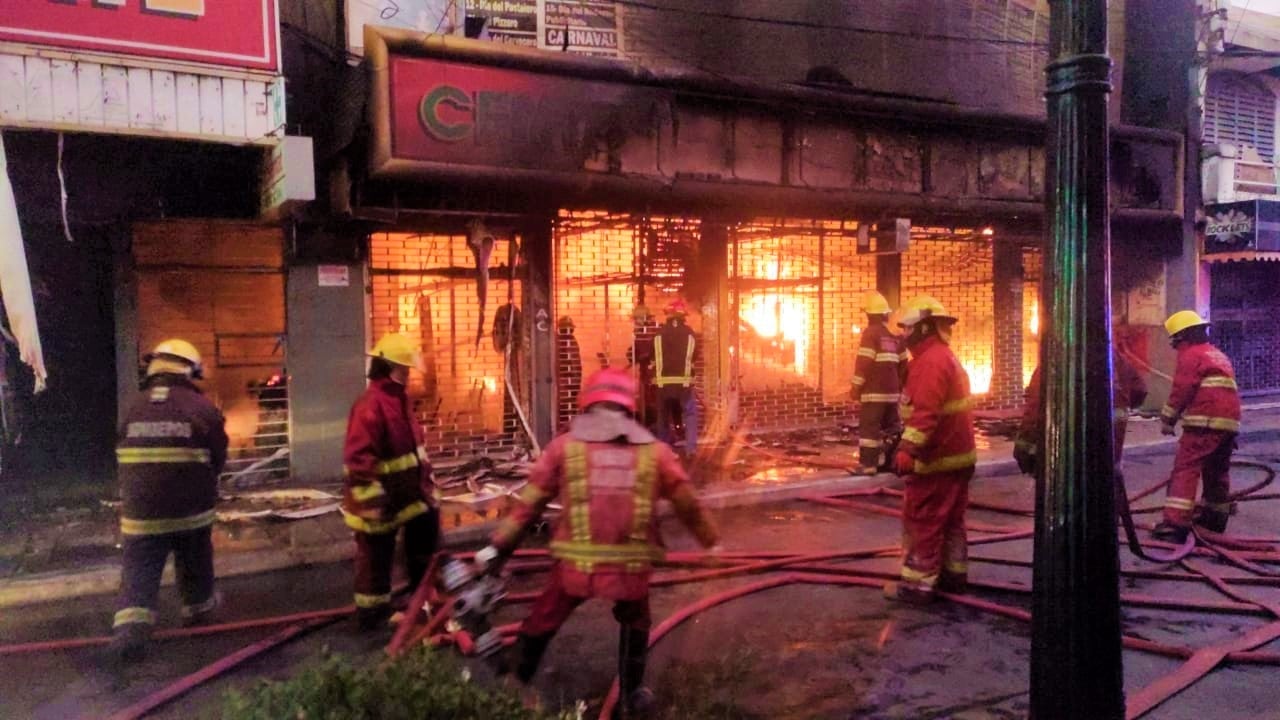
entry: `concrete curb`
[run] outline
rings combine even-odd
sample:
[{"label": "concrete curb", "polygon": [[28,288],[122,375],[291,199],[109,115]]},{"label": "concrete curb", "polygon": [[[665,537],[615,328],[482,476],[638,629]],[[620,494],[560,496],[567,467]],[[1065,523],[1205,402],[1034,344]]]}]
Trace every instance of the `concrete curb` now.
[{"label": "concrete curb", "polygon": [[[698,496],[708,509],[721,509],[783,502],[814,494],[836,494],[893,485],[898,482],[896,475],[885,473],[874,476],[852,476],[838,470],[824,470],[812,473],[803,481],[780,480],[777,485],[708,490]],[[60,572],[34,575],[16,580],[0,581],[0,609],[93,595],[112,594],[118,590],[120,571],[118,566],[102,566],[71,573]],[[230,577],[310,565],[342,562],[352,558],[351,543],[335,542],[297,548],[220,554],[215,561],[217,577]],[[496,520],[444,532],[443,543],[444,547],[460,547],[482,543],[497,525]],[[1017,474],[1017,465],[1011,458],[980,460],[974,478],[983,478]],[[1174,447],[1176,438],[1162,438],[1125,447],[1125,456],[1136,457],[1158,454]],[[1280,438],[1280,428],[1267,428],[1240,434],[1241,441]],[[169,586],[174,582],[172,565],[165,570],[162,583]]]}]

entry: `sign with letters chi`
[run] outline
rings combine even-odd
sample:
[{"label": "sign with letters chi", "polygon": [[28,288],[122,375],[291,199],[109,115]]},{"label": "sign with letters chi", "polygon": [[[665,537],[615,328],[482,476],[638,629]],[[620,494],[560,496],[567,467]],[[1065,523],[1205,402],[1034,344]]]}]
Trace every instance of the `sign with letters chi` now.
[{"label": "sign with letters chi", "polygon": [[2,0],[0,4],[0,40],[80,50],[152,57],[211,65],[273,71],[279,68],[276,0]]}]

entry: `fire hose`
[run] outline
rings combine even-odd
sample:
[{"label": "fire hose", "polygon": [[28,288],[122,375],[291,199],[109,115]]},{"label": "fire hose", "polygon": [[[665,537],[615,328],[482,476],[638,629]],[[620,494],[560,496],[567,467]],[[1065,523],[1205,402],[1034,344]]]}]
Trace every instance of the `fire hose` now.
[{"label": "fire hose", "polygon": [[[1131,695],[1127,717],[1134,720],[1213,670],[1221,662],[1280,665],[1280,654],[1255,650],[1280,636],[1280,606],[1248,598],[1233,586],[1280,587],[1280,574],[1259,563],[1280,563],[1280,554],[1270,549],[1280,538],[1233,538],[1205,533],[1201,544],[1180,561],[1186,573],[1146,570],[1121,570],[1124,577],[1208,582],[1230,600],[1188,602],[1128,593],[1120,597],[1125,604],[1142,607],[1271,616],[1274,620],[1236,639],[1199,649],[1163,644],[1127,635],[1122,637],[1123,647],[1185,661],[1175,672]],[[900,552],[899,545],[854,551],[808,554],[777,552],[735,552],[712,557],[699,553],[671,553],[665,565],[683,570],[654,577],[652,586],[659,587],[780,571],[786,573],[714,595],[678,611],[653,630],[651,647],[691,616],[735,598],[794,583],[820,583],[877,587],[892,574],[841,566],[832,562],[882,557]],[[176,681],[112,717],[137,718],[199,685],[291,639],[350,614],[353,609],[346,607],[155,633],[158,639],[188,637],[284,624],[289,627]],[[467,654],[476,652],[476,642],[464,632],[449,631],[449,613],[436,611],[425,625],[412,620],[397,629],[388,653],[425,641],[442,645],[451,643]],[[76,638],[0,647],[0,655],[80,648],[105,643],[109,638]],[[1031,618],[1026,610],[966,595],[940,594],[946,600],[1025,622]],[[1029,538],[1031,529],[970,522],[970,530],[994,535],[971,539],[972,546]],[[1264,479],[1232,495],[1233,500],[1259,499],[1259,491],[1273,482],[1275,470],[1261,463],[1239,461],[1232,464],[1264,470]],[[1192,557],[1214,557],[1259,576],[1226,576],[1208,571],[1188,559]],[[827,505],[899,515],[894,508],[838,497],[820,498]],[[546,550],[518,551],[521,572],[538,571],[550,563]],[[1018,584],[973,581],[972,586],[996,592],[1028,594],[1031,588]],[[1027,561],[973,555],[971,562],[1027,566]],[[901,491],[881,489],[843,495],[900,497]],[[507,605],[532,601],[537,593],[506,595]],[[1162,482],[1125,499],[1125,505],[1160,490]],[[493,628],[508,645],[516,626],[504,625]],[[616,682],[605,704],[603,718],[616,702]],[[1002,512],[1026,516],[1027,510],[994,505]],[[408,607],[413,612],[420,593],[427,592],[420,585]]]}]

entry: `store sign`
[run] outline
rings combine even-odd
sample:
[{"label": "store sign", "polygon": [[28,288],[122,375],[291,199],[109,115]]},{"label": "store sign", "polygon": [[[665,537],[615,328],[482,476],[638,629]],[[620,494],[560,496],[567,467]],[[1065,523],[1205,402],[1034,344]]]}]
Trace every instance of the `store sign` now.
[{"label": "store sign", "polygon": [[390,159],[553,170],[580,170],[588,159],[606,151],[609,142],[649,130],[650,107],[666,97],[661,90],[430,59],[392,55],[390,59],[389,90],[391,137]]},{"label": "store sign", "polygon": [[213,65],[276,71],[278,64],[276,0],[1,0],[0,5],[0,40],[85,50],[144,56]]},{"label": "store sign", "polygon": [[1206,255],[1246,251],[1280,251],[1280,204],[1274,201],[1251,200],[1211,205],[1206,207],[1206,219],[1204,249]]},{"label": "store sign", "polygon": [[540,47],[592,55],[616,56],[621,51],[618,12],[617,5],[611,0],[544,0],[543,27]]}]

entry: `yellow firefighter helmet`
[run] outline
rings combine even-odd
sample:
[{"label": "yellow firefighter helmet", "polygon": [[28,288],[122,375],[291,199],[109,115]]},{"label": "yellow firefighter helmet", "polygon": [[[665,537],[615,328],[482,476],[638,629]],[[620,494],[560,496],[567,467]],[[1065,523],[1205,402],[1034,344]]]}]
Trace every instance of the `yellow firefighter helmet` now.
[{"label": "yellow firefighter helmet", "polygon": [[203,373],[202,358],[197,348],[191,342],[178,338],[170,338],[159,343],[144,359],[148,363],[147,376],[164,373],[188,374],[197,379],[202,377]]},{"label": "yellow firefighter helmet", "polygon": [[1182,310],[1171,315],[1164,323],[1167,333],[1172,337],[1190,328],[1210,324],[1194,311],[1190,310]]},{"label": "yellow firefighter helmet", "polygon": [[864,313],[875,315],[890,314],[892,311],[885,297],[878,291],[873,290],[868,292],[864,295],[863,304]]},{"label": "yellow firefighter helmet", "polygon": [[408,337],[399,333],[387,333],[380,338],[368,355],[372,357],[380,358],[393,364],[422,370],[422,362],[418,346]]},{"label": "yellow firefighter helmet", "polygon": [[925,319],[934,319],[948,321],[952,323],[957,322],[957,317],[948,313],[940,301],[929,295],[920,295],[911,300],[904,309],[903,315],[897,324],[904,328],[911,328]]}]

